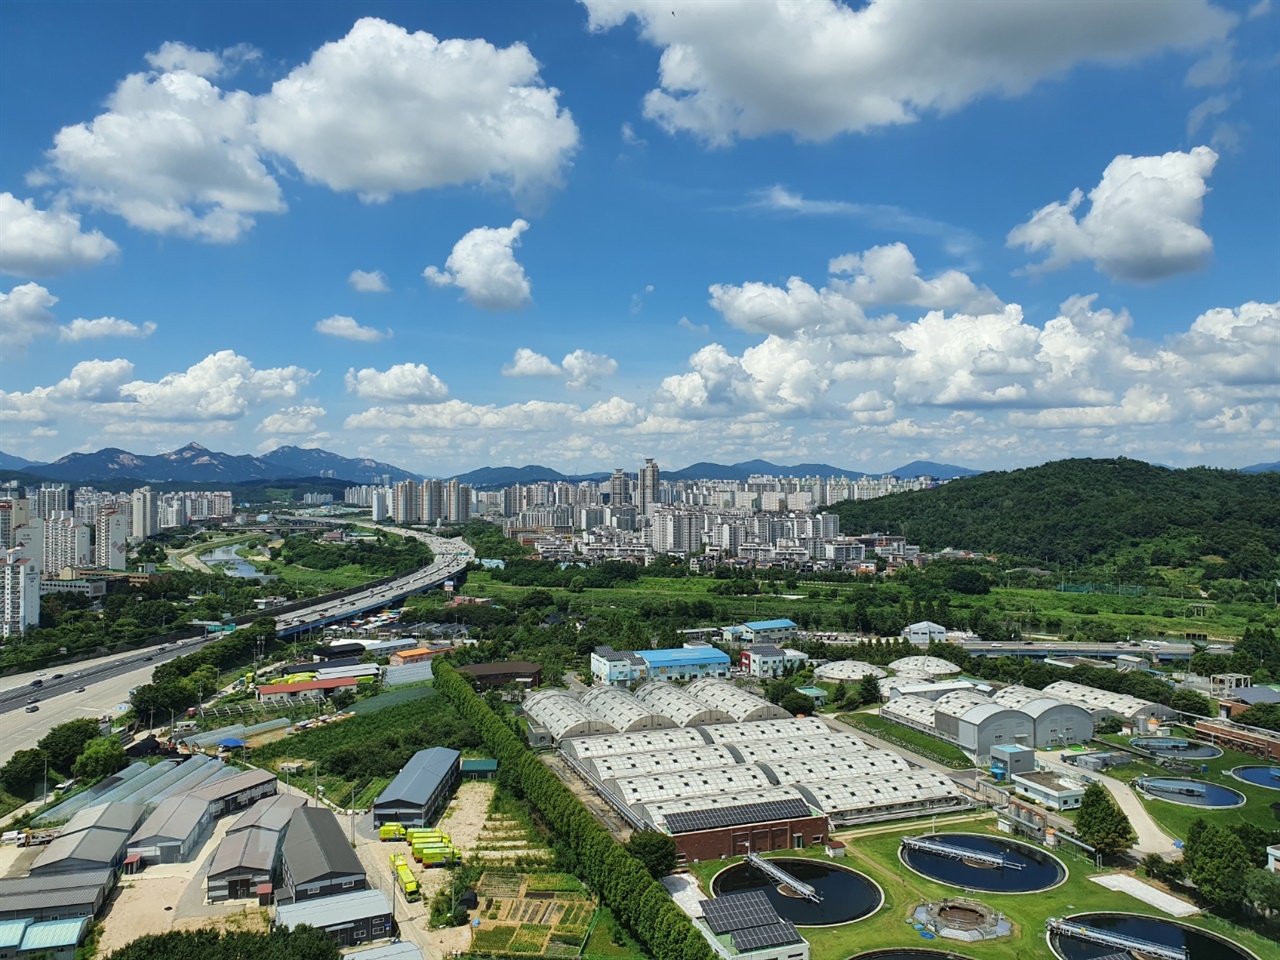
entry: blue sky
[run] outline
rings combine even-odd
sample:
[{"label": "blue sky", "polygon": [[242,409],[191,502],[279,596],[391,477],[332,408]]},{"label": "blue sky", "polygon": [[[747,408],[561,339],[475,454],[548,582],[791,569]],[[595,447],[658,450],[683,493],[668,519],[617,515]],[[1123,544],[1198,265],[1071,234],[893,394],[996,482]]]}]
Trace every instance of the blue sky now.
[{"label": "blue sky", "polygon": [[1280,10],[1269,3],[809,3],[593,1],[582,3],[292,4],[5,3],[0,44],[0,450],[39,460],[110,445],[148,454],[193,441],[238,454],[298,443],[443,476],[484,465],[541,463],[570,472],[634,466],[646,455],[673,469],[697,460],[822,461],[874,472],[921,457],[990,469],[1072,456],[1131,456],[1168,464],[1237,466],[1280,458],[1280,109]]}]

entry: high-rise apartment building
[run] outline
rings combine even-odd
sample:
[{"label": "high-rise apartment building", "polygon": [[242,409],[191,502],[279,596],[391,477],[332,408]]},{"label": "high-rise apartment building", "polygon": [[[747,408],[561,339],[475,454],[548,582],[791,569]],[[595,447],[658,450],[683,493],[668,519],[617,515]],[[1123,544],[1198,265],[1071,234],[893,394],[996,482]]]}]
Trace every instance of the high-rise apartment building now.
[{"label": "high-rise apartment building", "polygon": [[158,499],[154,491],[148,485],[133,491],[131,498],[132,515],[131,532],[132,539],[143,540],[159,532]]},{"label": "high-rise apartment building", "polygon": [[94,564],[100,568],[114,570],[125,570],[127,563],[127,542],[129,534],[129,526],[127,516],[122,512],[108,508],[99,514],[95,524],[96,542],[94,548]]},{"label": "high-rise apartment building", "polygon": [[434,524],[445,519],[447,510],[446,493],[446,485],[438,479],[430,479],[423,481],[421,487],[421,517],[424,523]]},{"label": "high-rise apartment building", "polygon": [[636,504],[639,513],[643,515],[650,512],[660,501],[660,478],[658,465],[654,459],[646,457],[644,466],[640,471],[638,479]]},{"label": "high-rise apartment building", "polygon": [[21,634],[27,629],[38,625],[40,609],[40,575],[32,560],[19,551],[10,550],[0,553],[0,636],[8,637]]},{"label": "high-rise apartment building", "polygon": [[619,507],[630,503],[629,490],[629,484],[625,474],[621,468],[616,468],[610,479],[610,506]]},{"label": "high-rise apartment building", "polygon": [[392,520],[397,523],[416,523],[421,521],[421,497],[418,483],[411,480],[405,480],[395,484],[393,489],[392,506]]},{"label": "high-rise apartment building", "polygon": [[15,544],[14,531],[28,523],[32,517],[30,500],[25,498],[12,498],[8,499],[0,499],[0,550],[7,550]]},{"label": "high-rise apartment building", "polygon": [[71,507],[71,486],[67,483],[43,483],[37,492],[36,501],[36,515],[43,519],[48,519],[56,513],[69,511]]},{"label": "high-rise apartment building", "polygon": [[65,568],[87,566],[92,563],[90,527],[76,520],[69,511],[63,511],[61,515],[43,521],[44,545],[43,568],[50,575],[56,575]]},{"label": "high-rise apartment building", "polygon": [[448,481],[446,492],[446,519],[450,522],[464,522],[470,519],[471,505],[471,487],[466,484],[461,484],[456,479]]}]

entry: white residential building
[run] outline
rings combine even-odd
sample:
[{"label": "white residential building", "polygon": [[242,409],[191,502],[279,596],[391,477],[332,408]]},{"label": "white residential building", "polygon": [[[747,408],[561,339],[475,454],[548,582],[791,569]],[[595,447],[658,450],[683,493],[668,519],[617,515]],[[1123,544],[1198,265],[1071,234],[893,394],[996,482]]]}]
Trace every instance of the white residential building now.
[{"label": "white residential building", "polygon": [[96,541],[94,549],[94,564],[100,568],[114,570],[125,570],[127,563],[127,542],[129,534],[128,520],[123,512],[112,511],[100,513],[95,524]]},{"label": "white residential building", "polygon": [[27,629],[38,625],[40,610],[40,574],[30,558],[24,557],[19,550],[9,550],[0,555],[0,601],[0,636],[20,635]]},{"label": "white residential building", "polygon": [[90,546],[91,536],[89,527],[77,520],[68,511],[44,521],[44,545],[43,568],[46,573],[55,574],[68,567],[91,566],[93,559]]}]

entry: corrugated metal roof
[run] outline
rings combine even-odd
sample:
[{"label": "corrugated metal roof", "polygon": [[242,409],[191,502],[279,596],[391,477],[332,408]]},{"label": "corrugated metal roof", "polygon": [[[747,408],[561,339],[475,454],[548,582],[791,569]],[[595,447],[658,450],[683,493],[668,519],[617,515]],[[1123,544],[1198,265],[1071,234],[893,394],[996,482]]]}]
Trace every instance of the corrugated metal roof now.
[{"label": "corrugated metal roof", "polygon": [[245,790],[249,790],[276,780],[276,776],[268,771],[259,769],[245,771],[219,779],[188,792],[183,796],[196,797],[211,801],[221,800]]},{"label": "corrugated metal roof", "polygon": [[[60,875],[56,889],[51,889],[48,878],[38,877],[0,878],[0,902],[7,904],[7,898],[32,893],[60,894],[73,889],[85,889],[92,890],[101,889],[112,884],[114,875],[110,867]],[[69,902],[83,902],[77,900]]]},{"label": "corrugated metal roof", "polygon": [[697,648],[691,649],[678,648],[661,650],[636,651],[636,655],[643,659],[650,668],[674,667],[695,664],[718,664],[727,666],[730,662],[729,655],[715,648]]},{"label": "corrugated metal roof", "polygon": [[375,806],[391,802],[425,805],[439,786],[459,764],[460,753],[452,748],[433,747],[414,754],[389,785],[384,789],[375,802]]},{"label": "corrugated metal roof", "polygon": [[245,829],[260,828],[282,831],[287,827],[294,810],[306,805],[304,798],[286,794],[278,794],[258,801],[236,821],[228,830],[229,835]]},{"label": "corrugated metal roof", "polygon": [[[326,809],[315,807],[302,807],[294,811],[286,834],[284,856],[295,884],[302,884],[331,875],[365,875],[365,871],[333,813]],[[328,903],[337,898],[324,898]]]},{"label": "corrugated metal roof", "polygon": [[269,874],[274,870],[280,837],[279,832],[259,827],[254,827],[226,836],[216,850],[209,867],[208,876],[212,878],[227,872],[241,870],[254,870]]},{"label": "corrugated metal roof", "polygon": [[345,954],[349,960],[423,960],[423,955],[420,949],[413,943],[403,942],[388,944],[368,950]]},{"label": "corrugated metal roof", "polygon": [[144,805],[137,803],[115,802],[86,809],[75,815],[61,830],[64,835],[92,828],[110,829],[128,834],[132,832],[140,822],[145,812]]},{"label": "corrugated metal roof", "polygon": [[31,872],[48,871],[57,872],[60,864],[75,860],[81,860],[91,863],[110,864],[122,853],[128,842],[128,834],[108,829],[93,828],[72,834],[59,836],[43,850],[32,865]]},{"label": "corrugated metal roof", "polygon": [[195,833],[209,814],[209,801],[189,794],[166,798],[134,834],[130,841],[131,846],[158,839],[184,841]]},{"label": "corrugated metal roof", "polygon": [[498,770],[498,761],[495,759],[463,759],[460,764],[460,768],[462,772],[492,772]]},{"label": "corrugated metal roof", "polygon": [[797,626],[794,622],[788,619],[775,619],[771,620],[746,622],[743,626],[754,631],[768,629],[784,629],[788,628],[795,629]]},{"label": "corrugated metal roof", "polygon": [[318,898],[277,907],[276,921],[279,926],[290,927],[306,924],[322,929],[350,923],[356,920],[382,915],[390,915],[391,909],[385,896],[378,890],[365,890],[344,894]]},{"label": "corrugated metal roof", "polygon": [[26,929],[32,921],[25,919],[0,921],[0,949],[14,949],[19,946]]},{"label": "corrugated metal roof", "polygon": [[86,927],[90,922],[90,918],[82,917],[34,923],[29,925],[24,935],[19,949],[23,952],[32,952],[42,950],[50,950],[78,945]]}]

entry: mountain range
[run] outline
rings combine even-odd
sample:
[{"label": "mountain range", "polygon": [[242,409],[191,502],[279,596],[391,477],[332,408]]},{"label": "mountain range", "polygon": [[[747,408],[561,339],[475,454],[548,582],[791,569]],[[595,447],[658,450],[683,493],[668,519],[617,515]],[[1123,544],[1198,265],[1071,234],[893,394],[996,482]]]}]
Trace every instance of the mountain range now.
[{"label": "mountain range", "polygon": [[[171,452],[146,456],[111,447],[90,453],[73,453],[47,464],[0,452],[0,471],[21,472],[34,478],[80,483],[126,480],[162,483],[238,483],[322,477],[326,475],[353,483],[378,483],[388,476],[392,482],[423,479],[422,475],[377,460],[348,458],[320,449],[283,446],[261,456],[229,454],[210,450],[194,442]],[[722,480],[745,481],[752,475],[864,478],[891,475],[903,478],[925,476],[946,480],[977,475],[985,471],[919,459],[887,471],[870,473],[821,463],[782,465],[765,460],[755,459],[726,465],[712,462],[697,462],[682,469],[662,472],[663,480]],[[540,464],[520,466],[483,467],[451,478],[480,489],[544,482],[577,482],[607,480],[609,472],[568,475]],[[1261,463],[1241,468],[1240,473],[1280,472],[1280,463]]]}]

